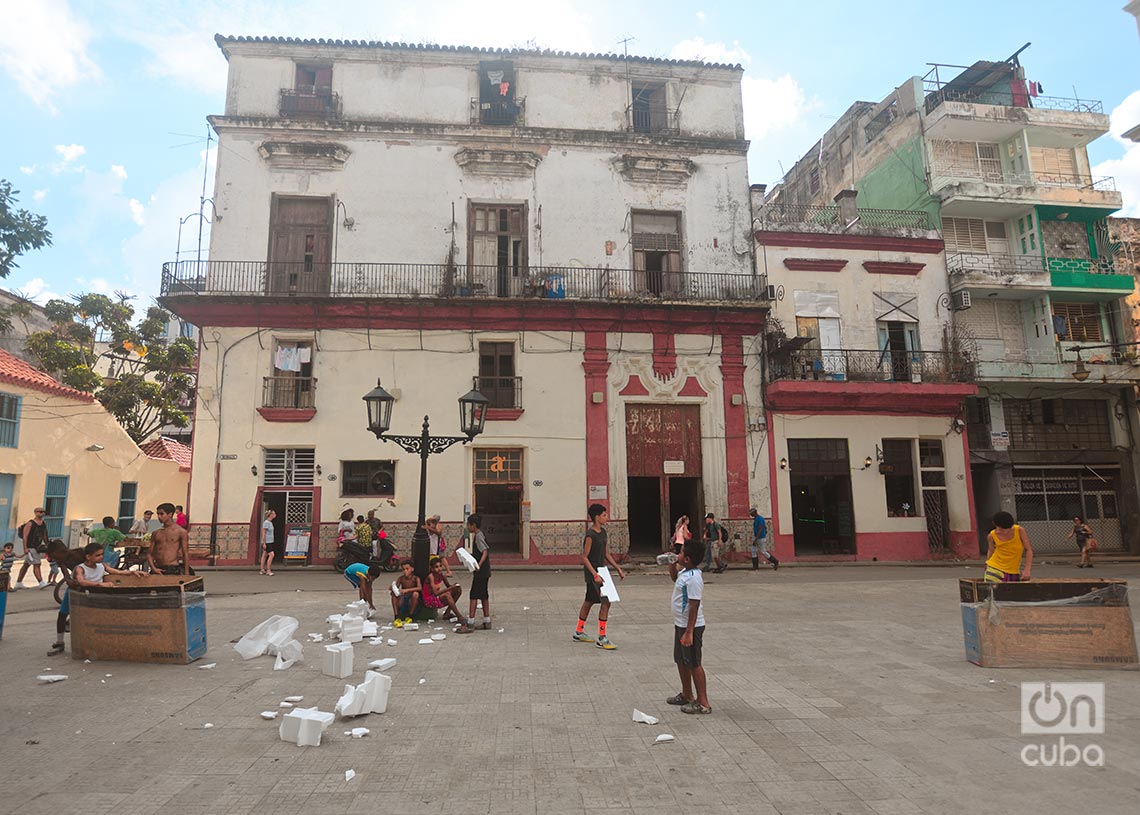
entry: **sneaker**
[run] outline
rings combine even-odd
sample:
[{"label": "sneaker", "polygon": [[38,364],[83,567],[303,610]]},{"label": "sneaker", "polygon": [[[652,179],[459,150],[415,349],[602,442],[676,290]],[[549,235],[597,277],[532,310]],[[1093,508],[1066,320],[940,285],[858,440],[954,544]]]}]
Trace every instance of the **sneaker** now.
[{"label": "sneaker", "polygon": [[396,628],[402,628],[406,622],[401,618],[395,618],[393,621],[393,626]]},{"label": "sneaker", "polygon": [[41,580],[38,584],[38,588],[41,589],[46,588],[49,584],[45,581]]},{"label": "sneaker", "polygon": [[618,647],[610,641],[607,636],[601,636],[596,640],[595,645],[597,647],[606,650],[614,650]]},{"label": "sneaker", "polygon": [[64,644],[57,642],[58,643],[53,643],[50,649],[47,653],[48,656],[53,656],[61,654],[64,652],[65,648]]},{"label": "sneaker", "polygon": [[712,711],[711,707],[707,707],[700,705],[697,701],[692,701],[681,707],[681,712],[688,714],[710,714]]},{"label": "sneaker", "polygon": [[593,637],[584,632],[576,632],[572,635],[572,639],[576,641],[581,642],[591,643],[595,641]]}]

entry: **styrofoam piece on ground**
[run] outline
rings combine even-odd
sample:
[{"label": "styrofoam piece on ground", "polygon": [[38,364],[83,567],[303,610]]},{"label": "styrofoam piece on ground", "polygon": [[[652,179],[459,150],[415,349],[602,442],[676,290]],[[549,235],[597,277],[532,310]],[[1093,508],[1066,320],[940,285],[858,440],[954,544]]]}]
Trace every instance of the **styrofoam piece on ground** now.
[{"label": "styrofoam piece on ground", "polygon": [[206,723],[203,725],[203,729],[210,729],[214,727],[215,726],[211,723]]},{"label": "styrofoam piece on ground", "polygon": [[382,658],[370,662],[368,667],[377,671],[384,671],[394,666],[398,663],[396,658]]},{"label": "styrofoam piece on ground", "polygon": [[267,720],[271,720],[276,719],[279,711],[264,711],[260,713],[260,718]]},{"label": "styrofoam piece on ground", "polygon": [[286,696],[284,700],[291,703],[298,703],[304,701],[304,696],[302,695]]},{"label": "styrofoam piece on ground", "polygon": [[393,581],[390,587],[390,589],[393,595],[398,598],[400,597],[401,593],[400,589],[396,581]]},{"label": "styrofoam piece on ground", "polygon": [[364,620],[357,618],[347,618],[342,621],[339,636],[342,643],[352,643],[361,641],[364,635],[363,630]]},{"label": "styrofoam piece on ground", "polygon": [[198,666],[198,670],[207,670],[215,668],[217,663],[210,663]]},{"label": "styrofoam piece on ground", "polygon": [[279,731],[279,736],[282,740],[294,743],[300,746],[319,746],[323,732],[335,720],[335,715],[330,712],[322,712],[315,708],[309,709],[295,709],[286,714],[282,719]]},{"label": "styrofoam piece on ground", "polygon": [[674,736],[669,734],[659,734],[656,739],[654,743],[663,743],[676,741],[675,740]]},{"label": "styrofoam piece on ground", "polygon": [[437,634],[432,634],[430,639],[434,641],[441,641],[446,639],[446,635],[442,633]]},{"label": "styrofoam piece on ground", "polygon": [[387,643],[388,646],[396,646],[398,643],[398,641],[394,639],[387,639],[386,643]]},{"label": "styrofoam piece on ground", "polygon": [[607,566],[602,566],[597,569],[598,574],[602,577],[603,583],[598,589],[602,597],[608,599],[612,604],[620,601],[616,587],[611,573]]},{"label": "styrofoam piece on ground", "polygon": [[504,633],[505,629],[504,628],[500,628],[499,630],[498,628],[498,633]]},{"label": "styrofoam piece on ground", "polygon": [[336,713],[344,719],[369,713],[382,713],[386,711],[392,680],[387,675],[366,670],[364,682],[357,686],[347,685],[335,708]]},{"label": "styrofoam piece on ground", "polygon": [[314,642],[322,642],[325,636],[319,633],[310,633],[307,635],[310,640]]},{"label": "styrofoam piece on ground", "polygon": [[426,678],[421,678],[420,677],[418,685],[419,684],[421,685],[426,683]]},{"label": "styrofoam piece on ground", "polygon": [[659,720],[655,717],[645,713],[635,708],[632,715],[632,721],[639,723],[643,723],[651,725],[657,724]]},{"label": "styrofoam piece on ground", "polygon": [[478,561],[464,548],[461,547],[454,550],[461,563],[471,572],[475,572],[478,567]]},{"label": "styrofoam piece on ground", "polygon": [[350,676],[353,672],[353,663],[354,655],[353,646],[347,641],[325,646],[322,663],[322,674],[342,679]]},{"label": "styrofoam piece on ground", "polygon": [[428,645],[433,644],[434,640],[430,637],[418,640],[418,644],[423,645],[427,644]]},{"label": "styrofoam piece on ground", "polygon": [[364,621],[362,627],[362,637],[375,637],[378,633],[378,625],[374,622],[368,621]]},{"label": "styrofoam piece on ground", "polygon": [[420,627],[418,623],[408,623],[403,626],[403,630],[407,631],[409,630],[414,631],[419,630]]},{"label": "styrofoam piece on ground", "polygon": [[528,606],[524,606],[523,609],[523,611],[529,611],[530,609],[530,607]]},{"label": "styrofoam piece on ground", "polygon": [[294,639],[284,644],[279,648],[274,666],[274,670],[285,670],[289,668],[297,662],[303,660],[303,647],[300,642]]},{"label": "styrofoam piece on ground", "polygon": [[355,771],[351,769],[345,770],[345,778],[346,782],[352,780],[356,775]]},{"label": "styrofoam piece on ground", "polygon": [[299,623],[296,618],[280,615],[274,615],[248,631],[233,647],[245,660],[268,653],[274,656],[280,647],[292,639]]},{"label": "styrofoam piece on ground", "polygon": [[393,625],[385,625],[380,627],[380,632],[384,632],[389,631],[393,629]]},{"label": "styrofoam piece on ground", "polygon": [[37,680],[47,683],[53,683],[63,681],[68,679],[68,675],[48,674],[37,675]]},{"label": "styrofoam piece on ground", "polygon": [[357,727],[345,732],[345,735],[347,735],[357,739],[362,738],[370,734],[370,729],[363,727]]},{"label": "styrofoam piece on ground", "polygon": [[347,611],[345,616],[351,616],[356,617],[362,620],[367,619],[369,615],[369,610],[367,602],[363,600],[359,600],[346,604]]},{"label": "styrofoam piece on ground", "polygon": [[379,636],[375,636],[369,640],[369,644],[375,646],[384,644],[384,638]]}]

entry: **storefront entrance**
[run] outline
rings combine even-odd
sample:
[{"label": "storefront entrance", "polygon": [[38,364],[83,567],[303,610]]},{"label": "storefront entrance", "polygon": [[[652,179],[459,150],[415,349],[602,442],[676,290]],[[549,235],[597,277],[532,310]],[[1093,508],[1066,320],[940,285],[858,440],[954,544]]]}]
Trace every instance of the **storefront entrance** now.
[{"label": "storefront entrance", "polygon": [[851,555],[855,553],[855,539],[849,459],[846,439],[788,439],[788,461],[793,521],[794,549],[796,557],[823,555]]},{"label": "storefront entrance", "polygon": [[474,452],[474,511],[482,515],[482,529],[493,552],[522,554],[523,451],[519,449],[477,448]]}]

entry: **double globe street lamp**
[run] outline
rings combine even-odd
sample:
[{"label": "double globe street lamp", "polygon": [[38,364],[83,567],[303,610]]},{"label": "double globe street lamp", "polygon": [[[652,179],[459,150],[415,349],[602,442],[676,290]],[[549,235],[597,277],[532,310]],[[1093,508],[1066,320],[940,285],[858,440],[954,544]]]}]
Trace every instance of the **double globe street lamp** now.
[{"label": "double globe street lamp", "polygon": [[459,399],[461,436],[431,436],[429,432],[429,416],[424,416],[421,434],[417,436],[388,435],[395,398],[383,388],[378,380],[376,388],[363,397],[367,407],[368,423],[367,429],[383,442],[393,442],[408,452],[419,455],[421,466],[417,525],[411,547],[414,572],[423,579],[427,575],[430,543],[425,526],[427,469],[428,455],[442,452],[456,443],[467,444],[483,431],[489,400],[474,388]]}]

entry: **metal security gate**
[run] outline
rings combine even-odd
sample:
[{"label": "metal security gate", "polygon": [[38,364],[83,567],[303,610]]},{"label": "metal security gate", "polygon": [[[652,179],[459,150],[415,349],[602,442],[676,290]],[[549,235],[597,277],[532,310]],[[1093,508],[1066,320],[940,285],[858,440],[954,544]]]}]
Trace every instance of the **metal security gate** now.
[{"label": "metal security gate", "polygon": [[1025,529],[1035,553],[1076,553],[1078,549],[1073,539],[1065,540],[1072,530],[1074,516],[1081,516],[1093,531],[1100,551],[1120,551],[1124,549],[1119,519],[1118,489],[1120,478],[1120,468],[1091,465],[1065,468],[1017,469],[1013,471],[1017,522]]}]

